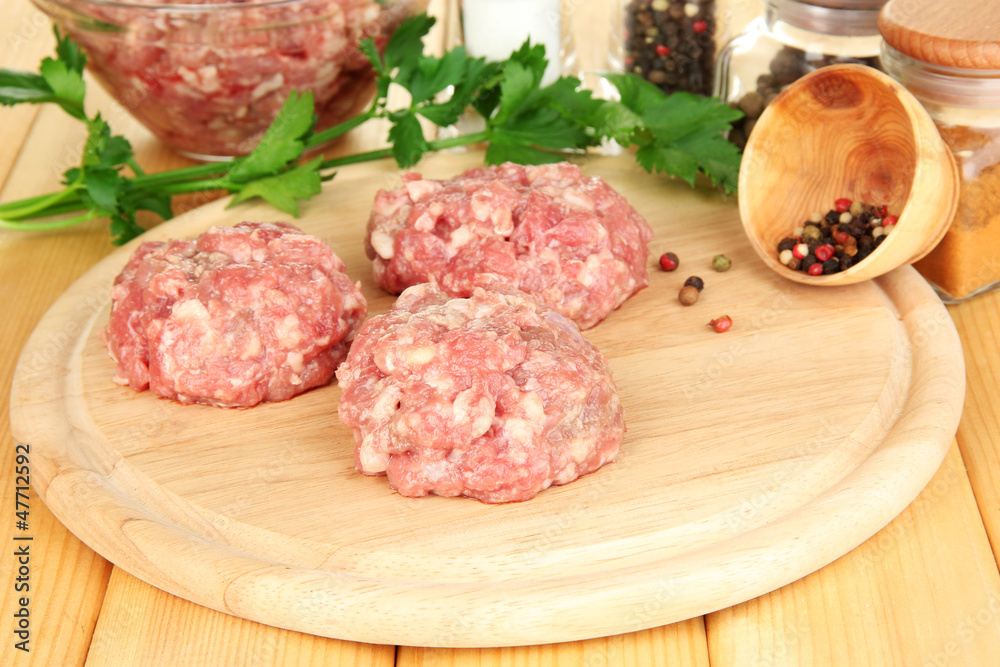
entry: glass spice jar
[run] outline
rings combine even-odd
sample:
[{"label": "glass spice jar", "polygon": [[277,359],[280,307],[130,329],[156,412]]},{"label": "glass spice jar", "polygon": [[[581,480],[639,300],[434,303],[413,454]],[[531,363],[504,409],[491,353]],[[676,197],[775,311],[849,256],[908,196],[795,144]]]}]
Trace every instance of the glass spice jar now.
[{"label": "glass spice jar", "polygon": [[716,20],[716,0],[629,0],[624,3],[624,51],[622,60],[625,71],[636,73],[668,93],[684,91],[705,96],[713,94],[715,60],[719,44],[725,41],[724,30],[727,23]]},{"label": "glass spice jar", "polygon": [[742,149],[758,118],[769,103],[792,82],[811,72],[828,65],[842,63],[862,64],[880,69],[879,54],[881,39],[877,25],[879,10],[886,0],[764,0],[764,13],[726,44],[720,52],[716,66],[714,95],[743,111],[746,117],[736,123],[729,135],[729,140]]},{"label": "glass spice jar", "polygon": [[961,180],[958,210],[946,234],[937,246],[913,266],[934,286],[944,302],[955,303],[1000,286],[1000,61],[995,69],[956,67],[919,60],[897,50],[887,42],[883,44],[882,61],[888,74],[905,86],[925,107],[955,157]]}]

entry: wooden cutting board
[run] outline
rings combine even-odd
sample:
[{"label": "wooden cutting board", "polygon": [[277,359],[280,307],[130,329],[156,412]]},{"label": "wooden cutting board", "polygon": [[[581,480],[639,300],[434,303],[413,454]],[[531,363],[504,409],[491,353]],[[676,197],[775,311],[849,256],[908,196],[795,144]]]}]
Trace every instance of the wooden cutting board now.
[{"label": "wooden cutting board", "polygon": [[[818,569],[866,540],[902,510],[930,480],[952,441],[964,399],[964,369],[959,340],[947,312],[927,284],[909,266],[872,282],[841,288],[817,288],[786,281],[763,266],[742,234],[735,199],[642,172],[628,158],[593,158],[582,161],[585,173],[602,176],[627,197],[656,230],[650,253],[651,284],[586,335],[610,358],[629,427],[618,461],[570,485],[549,489],[526,503],[491,506],[463,498],[401,498],[381,479],[354,471],[352,434],[337,421],[338,386],[332,385],[284,402],[241,411],[182,405],[117,386],[99,335],[108,313],[110,284],[135,244],[115,252],[82,277],[46,314],[23,352],[12,388],[11,425],[17,442],[30,444],[34,488],[56,516],[93,549],[135,576],[176,595],[233,615],[299,631],[364,642],[432,646],[493,646],[557,642],[633,631],[696,616],[761,595]],[[384,162],[345,168],[319,197],[305,205],[299,225],[329,242],[363,286],[372,314],[386,311],[394,299],[374,286],[362,243],[368,211],[376,190],[400,182],[394,164]],[[148,232],[149,239],[194,236],[213,224],[284,218],[263,203],[227,209],[217,201]],[[481,153],[437,155],[419,167],[426,176],[447,177],[482,161]],[[707,284],[696,306],[682,307],[675,297],[686,276],[696,274]],[[659,254],[677,252],[682,266],[671,274],[656,269]],[[727,253],[734,268],[718,274],[709,267],[714,254]],[[705,323],[727,313],[736,324],[719,335]]]}]

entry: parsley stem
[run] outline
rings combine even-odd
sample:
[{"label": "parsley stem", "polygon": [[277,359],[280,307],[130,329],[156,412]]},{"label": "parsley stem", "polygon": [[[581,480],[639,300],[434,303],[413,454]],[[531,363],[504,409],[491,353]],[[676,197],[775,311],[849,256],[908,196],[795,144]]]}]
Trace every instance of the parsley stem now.
[{"label": "parsley stem", "polygon": [[324,169],[377,160],[392,156],[392,148],[386,148],[377,150],[354,154],[333,159],[325,160],[320,164],[319,169]]},{"label": "parsley stem", "polygon": [[320,146],[341,136],[370,120],[375,117],[375,113],[371,108],[367,111],[359,114],[341,123],[314,134],[307,138],[304,143],[306,150]]},{"label": "parsley stem", "polygon": [[163,185],[156,188],[157,193],[171,195],[185,194],[215,190],[222,190],[235,191],[225,186],[221,179],[212,179],[208,180],[179,182]]},{"label": "parsley stem", "polygon": [[138,175],[130,179],[135,188],[152,189],[159,189],[159,186],[208,178],[215,176],[224,176],[232,167],[235,162],[226,162],[224,163],[210,163],[180,168],[168,171],[144,175]]},{"label": "parsley stem", "polygon": [[87,211],[89,212],[74,217],[48,221],[32,222],[12,221],[4,219],[0,219],[0,229],[4,229],[18,231],[43,231],[61,229],[76,225],[91,220],[107,216],[103,213],[98,211]]},{"label": "parsley stem", "polygon": [[[381,159],[394,156],[391,148],[377,150],[340,157],[326,160],[320,165],[319,169],[325,169]],[[487,131],[435,140],[428,142],[430,152],[469,145],[486,141],[490,138]]]},{"label": "parsley stem", "polygon": [[46,210],[51,207],[63,203],[72,196],[78,198],[76,187],[67,187],[61,191],[11,202],[0,206],[0,215],[12,220],[36,217],[45,217],[49,215]]}]

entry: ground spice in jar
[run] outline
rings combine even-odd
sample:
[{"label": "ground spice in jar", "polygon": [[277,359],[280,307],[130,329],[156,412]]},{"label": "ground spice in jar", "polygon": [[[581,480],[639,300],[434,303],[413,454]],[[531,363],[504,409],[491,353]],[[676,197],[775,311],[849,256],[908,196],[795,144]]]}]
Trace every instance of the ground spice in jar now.
[{"label": "ground spice in jar", "polygon": [[741,149],[745,148],[747,140],[758,119],[765,109],[777,95],[795,81],[816,70],[829,65],[845,63],[859,64],[881,69],[879,57],[860,58],[823,54],[811,54],[791,46],[784,46],[770,62],[769,71],[759,76],[756,83],[756,89],[748,92],[729,105],[744,112],[744,117],[732,124],[732,129],[728,135],[729,140]]},{"label": "ground spice in jar", "polygon": [[668,93],[681,90],[702,95],[710,95],[713,87],[713,75],[716,51],[714,37],[716,29],[715,0],[631,0],[625,7],[625,50],[624,59],[626,71],[636,73]]},{"label": "ground spice in jar", "polygon": [[867,258],[895,228],[897,217],[890,214],[885,206],[875,206],[842,198],[834,202],[834,207],[825,214],[816,211],[790,236],[783,238],[777,245],[778,261],[793,270],[802,271],[815,276],[837,273],[848,269]]},{"label": "ground spice in jar", "polygon": [[963,126],[939,125],[939,131],[955,157],[962,177],[958,209],[950,227],[941,241],[928,255],[914,264],[915,268],[942,293],[944,300],[958,300],[966,298],[981,290],[995,285],[1000,279],[1000,128],[978,128]]}]

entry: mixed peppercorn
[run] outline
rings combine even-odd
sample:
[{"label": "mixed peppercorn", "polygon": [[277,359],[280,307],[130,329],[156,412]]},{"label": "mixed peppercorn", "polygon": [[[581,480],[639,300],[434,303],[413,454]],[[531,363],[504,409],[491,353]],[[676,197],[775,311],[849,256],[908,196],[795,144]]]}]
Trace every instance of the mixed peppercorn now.
[{"label": "mixed peppercorn", "polygon": [[836,200],[833,208],[825,214],[816,211],[792,236],[783,238],[777,245],[778,258],[781,263],[793,270],[802,271],[814,276],[837,273],[848,269],[863,260],[877,248],[894,228],[897,222],[897,216],[889,214],[886,206],[875,206],[842,198]]},{"label": "mixed peppercorn", "polygon": [[[698,300],[701,292],[705,286],[704,280],[700,276],[692,275],[685,280],[678,294],[678,302],[684,306],[693,306]],[[662,253],[659,259],[659,265],[664,272],[672,272],[676,270],[680,263],[678,256],[673,252]],[[731,328],[733,321],[728,315],[709,321],[709,325],[715,332],[722,333]],[[719,253],[712,258],[712,268],[718,272],[728,271],[732,265],[731,259]]]}]

